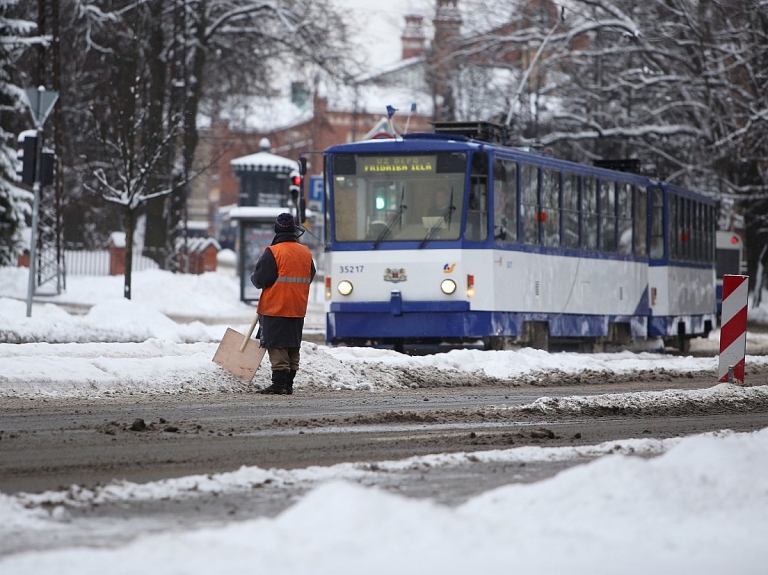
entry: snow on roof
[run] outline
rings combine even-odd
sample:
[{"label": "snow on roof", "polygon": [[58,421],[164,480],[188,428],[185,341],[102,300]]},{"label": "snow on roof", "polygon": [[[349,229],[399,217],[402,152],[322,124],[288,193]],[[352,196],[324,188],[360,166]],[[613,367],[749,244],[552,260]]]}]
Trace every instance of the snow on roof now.
[{"label": "snow on roof", "polygon": [[290,209],[286,207],[268,207],[246,206],[240,206],[233,209],[229,212],[229,217],[232,219],[267,220],[272,221],[279,215],[287,212],[292,213]]},{"label": "snow on roof", "polygon": [[424,63],[426,59],[422,56],[415,56],[413,57],[394,61],[360,75],[355,80],[356,82],[362,84],[370,82],[375,82],[381,77],[391,73]]},{"label": "snow on roof", "polygon": [[417,90],[400,87],[366,85],[355,88],[344,86],[333,92],[329,91],[327,111],[354,111],[373,114],[385,113],[388,104],[399,111],[394,120],[404,118],[414,102],[417,106],[417,114],[431,116],[433,109],[431,96],[424,92]]},{"label": "snow on roof", "polygon": [[[298,107],[291,101],[289,89],[277,97],[253,96],[229,97],[221,106],[218,115],[219,119],[228,121],[230,126],[237,129],[246,129],[264,133],[272,132],[290,126],[310,121],[315,114],[310,101],[307,106],[302,108]],[[210,118],[202,114],[201,121],[202,126],[210,125]]]},{"label": "snow on roof", "polygon": [[[400,110],[403,118],[413,103],[417,104],[417,114],[431,117],[433,113],[432,99],[423,80],[422,57],[416,57],[403,60],[398,60],[360,76],[354,84],[339,84],[324,78],[317,86],[317,96],[327,100],[326,112],[339,112],[376,114],[385,112],[388,104]],[[286,86],[275,96],[231,97],[222,106],[218,116],[223,120],[227,120],[232,128],[268,133],[309,122],[315,114],[312,97],[301,108],[291,101],[290,86]],[[236,170],[241,160],[250,166],[255,161],[262,161],[263,157],[250,160],[246,157],[233,160],[232,165]],[[210,118],[201,115],[200,126],[210,125]]]},{"label": "snow on roof", "polygon": [[[417,104],[417,114],[431,117],[433,113],[432,97],[425,92],[404,87],[364,85],[365,86],[330,86],[326,88],[327,112],[351,112],[375,114],[386,112],[386,108],[389,104],[402,112],[399,116],[404,118],[413,103]],[[312,107],[297,114],[296,107],[291,104],[289,96],[285,95],[269,100],[262,98],[254,98],[248,107],[239,107],[236,115],[230,112],[229,117],[232,124],[246,129],[264,133],[284,129],[307,122],[312,118],[314,111]],[[260,157],[264,152],[231,161],[233,169],[246,169],[257,162],[262,163],[266,161],[265,157]],[[295,162],[291,169],[296,167]]]},{"label": "snow on roof", "polygon": [[110,242],[114,247],[119,248],[125,248],[126,244],[126,236],[125,232],[112,232],[110,235]]},{"label": "snow on roof", "polygon": [[287,172],[298,169],[299,167],[296,161],[264,151],[262,151],[235,159],[230,162],[234,172],[242,171]]}]

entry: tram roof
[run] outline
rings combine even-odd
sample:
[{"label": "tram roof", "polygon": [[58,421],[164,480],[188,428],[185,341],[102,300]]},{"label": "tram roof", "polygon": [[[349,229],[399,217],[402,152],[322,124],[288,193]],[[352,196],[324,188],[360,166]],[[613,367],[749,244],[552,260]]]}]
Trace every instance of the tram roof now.
[{"label": "tram roof", "polygon": [[445,134],[421,133],[417,133],[391,138],[379,138],[349,143],[345,143],[330,147],[324,151],[331,153],[354,153],[358,152],[369,153],[376,151],[381,151],[389,153],[398,151],[406,145],[410,151],[444,151],[465,150],[468,145],[478,148],[488,144],[484,142],[475,141],[462,136]]},{"label": "tram roof", "polygon": [[582,174],[592,174],[598,177],[609,177],[646,185],[663,185],[668,189],[676,193],[696,198],[705,203],[714,203],[713,199],[701,193],[664,182],[658,178],[649,175],[617,170],[578,163],[558,158],[536,151],[490,142],[476,140],[461,135],[446,133],[416,133],[390,138],[375,139],[336,145],[326,149],[324,153],[401,153],[406,147],[408,152],[425,152],[458,151],[470,149],[485,150],[491,149],[500,155],[522,161],[529,161],[539,166],[570,170]]},{"label": "tram roof", "polygon": [[573,162],[532,150],[491,142],[477,140],[461,135],[446,133],[416,133],[392,138],[375,139],[342,144],[330,147],[324,151],[330,153],[394,153],[403,152],[405,147],[410,152],[422,152],[426,153],[460,151],[471,149],[484,150],[493,150],[496,154],[522,161],[529,161],[537,165],[577,171],[581,173],[608,174],[622,174],[626,178],[636,180],[654,180],[648,176],[627,172],[621,172]]}]

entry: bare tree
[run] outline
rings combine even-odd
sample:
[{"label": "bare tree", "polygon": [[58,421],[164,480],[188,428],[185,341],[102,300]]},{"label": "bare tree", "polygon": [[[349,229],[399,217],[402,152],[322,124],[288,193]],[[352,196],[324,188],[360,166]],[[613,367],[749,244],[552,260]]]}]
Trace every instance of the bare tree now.
[{"label": "bare tree", "polygon": [[[233,97],[269,94],[278,82],[283,82],[312,66],[340,76],[345,73],[345,31],[342,18],[328,0],[130,0],[55,0],[60,3],[62,51],[60,101],[63,134],[61,177],[64,183],[65,237],[85,234],[96,243],[105,241],[115,204],[89,191],[101,185],[92,170],[103,167],[106,179],[114,185],[114,163],[109,155],[117,152],[104,143],[122,141],[110,130],[125,119],[120,116],[135,108],[134,151],[149,156],[164,143],[147,179],[144,205],[156,203],[161,214],[160,243],[171,240],[183,215],[187,192],[184,185],[196,176],[193,161],[198,141],[198,123],[202,115],[212,115]],[[35,17],[36,2],[23,4],[31,20]],[[37,62],[27,61],[28,75]],[[171,121],[175,127],[169,139]]]},{"label": "bare tree", "polygon": [[[194,161],[199,138],[198,128],[201,106],[214,110],[235,95],[252,96],[269,92],[274,85],[306,68],[319,68],[332,75],[344,75],[346,38],[343,22],[328,0],[298,0],[288,3],[271,0],[177,0],[171,3],[173,31],[163,51],[166,56],[162,61],[171,62],[169,91],[166,96],[170,111],[180,113],[182,124],[176,148],[178,160],[176,178],[189,182],[196,177]],[[166,227],[173,228],[183,221],[188,193],[184,186],[177,185],[171,205],[166,204],[162,211],[171,217]]]},{"label": "bare tree", "polygon": [[[761,164],[766,158],[755,156],[756,146],[766,141],[767,67],[768,48],[765,3],[759,0],[734,3],[717,0],[612,0],[572,0],[563,3],[550,0],[520,0],[505,12],[491,9],[498,3],[468,0],[468,14],[483,15],[466,23],[470,30],[461,48],[449,56],[461,64],[509,71],[509,119],[524,123],[531,143],[558,145],[575,158],[588,159],[611,153],[639,153],[657,157],[657,169],[669,180],[695,185],[712,194],[761,194],[766,191],[764,182],[746,181],[744,171],[724,167],[734,158],[749,158]],[[529,129],[536,113],[546,119],[537,130]]]},{"label": "bare tree", "polygon": [[91,104],[89,122],[91,139],[99,144],[95,159],[86,159],[86,173],[83,177],[85,188],[99,194],[105,201],[119,206],[126,237],[124,297],[131,299],[133,249],[137,217],[148,201],[171,194],[176,183],[172,178],[166,187],[156,186],[158,173],[163,161],[173,150],[174,140],[182,120],[178,114],[157,119],[152,101],[151,75],[144,64],[147,60],[147,49],[153,45],[147,41],[146,34],[153,34],[148,22],[152,17],[151,7],[145,6],[131,12],[130,17],[122,18],[112,24],[113,46],[119,46],[119,50],[109,51],[103,59],[109,64],[103,76],[111,89],[105,91],[102,98]]}]

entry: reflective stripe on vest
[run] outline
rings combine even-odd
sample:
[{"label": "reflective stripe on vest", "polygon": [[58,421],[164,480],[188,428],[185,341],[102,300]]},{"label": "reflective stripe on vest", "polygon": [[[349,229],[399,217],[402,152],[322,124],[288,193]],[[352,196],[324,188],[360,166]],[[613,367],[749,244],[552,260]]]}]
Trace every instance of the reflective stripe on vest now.
[{"label": "reflective stripe on vest", "polygon": [[307,283],[307,284],[311,283],[311,278],[291,277],[279,277],[275,282],[296,283]]},{"label": "reflective stripe on vest", "polygon": [[282,317],[305,317],[309,295],[311,279],[312,256],[308,248],[297,242],[283,242],[268,247],[275,259],[277,266],[278,278],[272,286],[263,289],[257,308],[257,312],[262,315]]}]

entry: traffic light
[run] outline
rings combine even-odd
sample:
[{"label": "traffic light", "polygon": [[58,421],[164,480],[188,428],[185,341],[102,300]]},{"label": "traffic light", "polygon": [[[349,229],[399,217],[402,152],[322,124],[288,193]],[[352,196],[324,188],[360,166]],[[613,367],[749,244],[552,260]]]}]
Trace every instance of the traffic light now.
[{"label": "traffic light", "polygon": [[299,198],[301,194],[302,177],[297,171],[293,171],[289,177],[289,192],[294,204],[298,205]]},{"label": "traffic light", "polygon": [[289,193],[293,202],[297,209],[299,222],[303,224],[306,222],[306,201],[302,190],[303,184],[303,178],[302,173],[305,173],[306,169],[306,161],[302,157],[299,166],[301,171],[297,170],[293,170],[289,176]]},{"label": "traffic light", "polygon": [[41,177],[41,185],[44,186],[53,185],[54,181],[55,155],[52,150],[44,149],[42,154]]},{"label": "traffic light", "polygon": [[17,139],[17,162],[16,171],[17,175],[24,184],[33,185],[35,178],[35,169],[37,142],[36,131],[32,130],[27,130],[20,133]]},{"label": "traffic light", "polygon": [[[17,157],[16,174],[23,183],[31,186],[35,184],[36,166],[37,142],[37,132],[34,130],[27,130],[20,133],[17,139]],[[53,185],[54,180],[54,171],[55,157],[54,152],[48,149],[44,149],[42,155],[40,181],[41,186]]]}]

